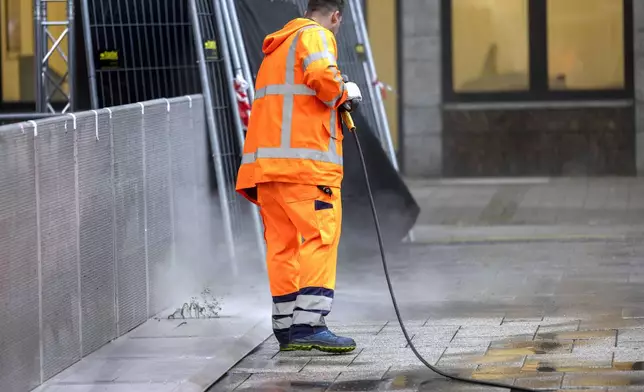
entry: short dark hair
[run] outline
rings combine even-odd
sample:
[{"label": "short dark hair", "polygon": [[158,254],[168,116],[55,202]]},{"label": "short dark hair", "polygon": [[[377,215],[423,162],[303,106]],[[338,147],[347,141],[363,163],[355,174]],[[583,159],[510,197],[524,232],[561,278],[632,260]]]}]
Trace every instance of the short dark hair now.
[{"label": "short dark hair", "polygon": [[345,5],[345,0],[309,0],[307,8],[307,13],[311,13],[314,12],[319,11],[327,13],[333,12],[337,10],[341,13],[343,13]]}]

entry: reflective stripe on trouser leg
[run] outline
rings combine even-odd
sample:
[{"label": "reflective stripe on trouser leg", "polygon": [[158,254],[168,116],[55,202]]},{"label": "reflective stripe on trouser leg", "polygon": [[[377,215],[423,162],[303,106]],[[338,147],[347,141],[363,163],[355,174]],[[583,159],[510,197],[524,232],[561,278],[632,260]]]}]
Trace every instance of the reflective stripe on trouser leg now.
[{"label": "reflective stripe on trouser leg", "polygon": [[[292,322],[290,332],[291,340],[325,330],[324,317],[331,309],[336,277],[337,249],[341,232],[342,207],[341,202],[341,192],[339,188],[332,188],[332,195],[327,195],[315,185],[284,183],[261,183],[258,187],[258,196],[263,216],[266,222],[267,253],[271,256],[268,267],[272,295],[285,298],[278,303],[285,303],[295,300]],[[283,330],[288,324],[287,316],[289,309],[284,305],[276,305],[273,310],[280,314],[275,317],[275,326]],[[292,248],[298,249],[296,259],[290,260]],[[297,298],[285,297],[294,292],[298,292]],[[283,222],[283,214],[286,214],[289,223]],[[278,232],[280,225],[287,231]],[[301,243],[301,236],[306,240]],[[295,232],[287,232],[293,228]],[[289,287],[294,289],[285,291]]]},{"label": "reflective stripe on trouser leg", "polygon": [[272,325],[275,336],[280,343],[287,343],[290,338],[290,331],[293,321],[293,313],[296,303],[298,293],[292,293],[281,296],[274,296],[273,299]]},{"label": "reflective stripe on trouser leg", "polygon": [[291,331],[291,338],[295,339],[303,337],[326,330],[325,316],[327,316],[331,310],[334,294],[334,290],[320,287],[307,287],[301,289],[296,301],[293,316],[293,325]]},{"label": "reflective stripe on trouser leg", "polygon": [[[291,329],[291,339],[301,338],[321,331],[326,330],[325,318],[331,310],[335,287],[336,277],[337,252],[341,231],[342,210],[340,189],[332,188],[332,195],[328,195],[318,189],[316,198],[288,204],[287,209],[289,215],[300,232],[305,239],[300,248],[298,258],[300,268],[299,281],[299,294],[297,298],[293,315],[293,325]],[[310,194],[309,187],[318,188],[315,186],[298,185],[294,190],[304,194]]]}]

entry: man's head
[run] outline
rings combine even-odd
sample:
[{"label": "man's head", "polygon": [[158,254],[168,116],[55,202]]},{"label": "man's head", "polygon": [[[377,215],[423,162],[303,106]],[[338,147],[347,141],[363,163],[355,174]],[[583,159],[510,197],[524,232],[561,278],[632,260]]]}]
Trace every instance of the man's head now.
[{"label": "man's head", "polygon": [[337,35],[342,19],[342,15],[345,5],[345,0],[309,0],[306,13],[306,17],[310,18]]}]

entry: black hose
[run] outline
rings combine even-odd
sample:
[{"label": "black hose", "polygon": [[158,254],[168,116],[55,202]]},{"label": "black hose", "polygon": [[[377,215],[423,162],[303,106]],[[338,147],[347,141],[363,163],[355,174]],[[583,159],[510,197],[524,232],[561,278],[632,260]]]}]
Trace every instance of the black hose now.
[{"label": "black hose", "polygon": [[409,346],[421,363],[434,372],[449,379],[466,383],[501,388],[506,388],[512,391],[517,391],[536,392],[536,390],[499,383],[470,379],[448,374],[428,363],[419,353],[412,342],[408,334],[400,313],[388,270],[388,267],[379,223],[368,174],[364,156],[362,150],[357,133],[354,129],[352,132],[357,146],[358,152],[362,165],[364,177],[366,184],[379,245],[384,273],[387,283],[394,308],[400,327]]}]

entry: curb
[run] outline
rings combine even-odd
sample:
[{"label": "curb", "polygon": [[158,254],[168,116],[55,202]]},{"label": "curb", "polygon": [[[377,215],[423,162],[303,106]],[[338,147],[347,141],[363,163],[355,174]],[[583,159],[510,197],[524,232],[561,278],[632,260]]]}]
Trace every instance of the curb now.
[{"label": "curb", "polygon": [[410,245],[471,244],[507,243],[558,242],[589,242],[612,241],[624,241],[644,237],[644,226],[594,227],[581,226],[577,227],[537,226],[494,226],[472,227],[438,226],[420,226],[414,228],[415,239]]}]

